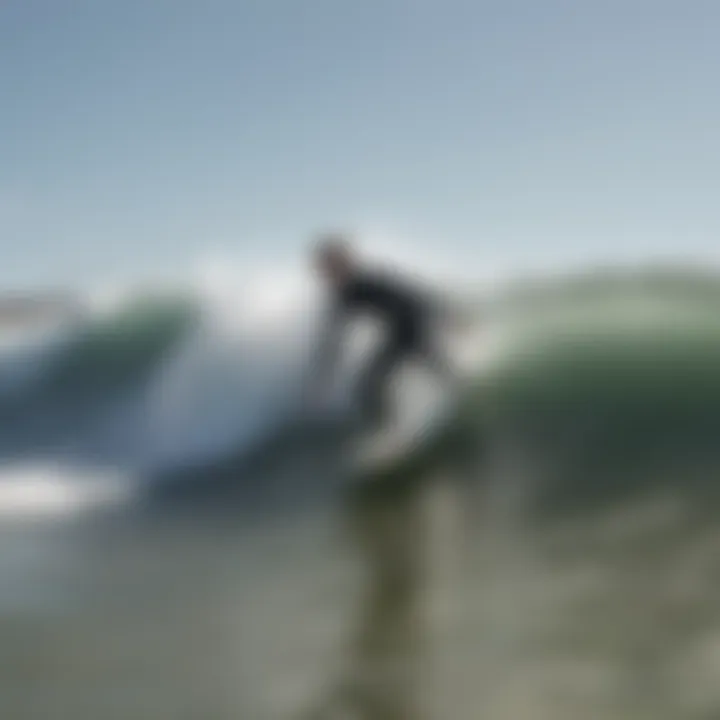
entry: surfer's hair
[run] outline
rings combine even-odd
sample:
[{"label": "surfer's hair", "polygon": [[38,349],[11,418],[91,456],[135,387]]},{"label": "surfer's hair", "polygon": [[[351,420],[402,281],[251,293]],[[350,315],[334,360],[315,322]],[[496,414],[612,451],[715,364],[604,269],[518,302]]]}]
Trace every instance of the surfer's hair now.
[{"label": "surfer's hair", "polygon": [[346,265],[350,263],[354,255],[352,243],[347,234],[335,231],[323,233],[319,236],[315,246],[315,255],[320,261],[329,263]]}]

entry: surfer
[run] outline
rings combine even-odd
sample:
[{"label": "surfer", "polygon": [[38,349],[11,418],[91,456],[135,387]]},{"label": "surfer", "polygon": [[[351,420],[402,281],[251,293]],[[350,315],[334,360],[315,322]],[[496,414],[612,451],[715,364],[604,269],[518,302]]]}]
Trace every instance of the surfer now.
[{"label": "surfer", "polygon": [[399,365],[407,360],[419,361],[450,384],[455,378],[438,340],[435,330],[440,308],[429,293],[393,274],[368,268],[361,262],[350,240],[340,233],[328,233],[320,237],[314,249],[312,260],[315,270],[330,289],[331,299],[327,321],[316,353],[311,382],[311,399],[316,400],[323,394],[333,374],[348,321],[358,314],[364,314],[383,321],[384,335],[377,349],[364,368],[357,389],[361,419],[373,426],[381,426],[388,418],[388,384]]},{"label": "surfer", "polygon": [[[340,675],[305,717],[317,720],[334,717],[337,711],[359,718],[420,718],[424,636],[423,601],[425,588],[426,490],[429,486],[425,472],[417,473],[407,482],[387,476],[382,483],[366,482],[366,471],[355,468],[342,505],[349,536],[368,573],[359,606],[359,614],[351,629],[347,651],[347,667],[340,667]],[[330,386],[350,321],[360,314],[381,321],[381,340],[365,363],[356,390],[359,421],[374,432],[391,426],[388,390],[395,371],[406,361],[421,363],[454,389],[456,375],[437,331],[445,309],[429,290],[396,274],[370,267],[360,258],[349,238],[340,234],[325,234],[318,239],[311,256],[312,265],[330,292],[327,314],[311,371],[308,400],[319,402]]]}]

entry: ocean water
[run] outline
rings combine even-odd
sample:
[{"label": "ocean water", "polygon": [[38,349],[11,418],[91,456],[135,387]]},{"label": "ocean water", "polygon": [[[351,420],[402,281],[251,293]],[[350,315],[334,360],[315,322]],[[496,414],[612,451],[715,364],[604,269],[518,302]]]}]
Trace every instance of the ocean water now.
[{"label": "ocean water", "polygon": [[[0,717],[14,719],[337,718],[411,719],[714,718],[720,713],[720,577],[716,569],[720,538],[717,520],[720,411],[720,283],[703,273],[654,271],[510,286],[476,311],[487,321],[486,353],[449,429],[461,432],[476,452],[461,468],[454,460],[458,448],[441,435],[383,473],[342,479],[337,463],[337,440],[318,429],[298,435],[286,429],[297,416],[297,386],[314,325],[314,302],[302,288],[259,305],[246,287],[240,297],[192,292],[134,293],[100,306],[90,302],[87,319],[7,350],[0,365],[2,439],[0,449]],[[246,462],[260,446],[262,462]]]}]

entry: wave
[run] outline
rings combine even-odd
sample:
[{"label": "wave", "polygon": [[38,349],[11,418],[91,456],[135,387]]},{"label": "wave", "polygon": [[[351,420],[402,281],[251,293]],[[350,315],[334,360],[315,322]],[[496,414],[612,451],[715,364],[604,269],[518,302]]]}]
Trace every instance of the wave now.
[{"label": "wave", "polygon": [[4,357],[0,372],[6,383],[0,419],[3,440],[1,446],[4,454],[48,452],[74,442],[81,444],[85,433],[92,432],[93,426],[137,400],[161,363],[168,358],[197,324],[201,313],[197,302],[188,297],[178,298],[138,296],[130,298],[112,311],[94,314],[68,327],[56,328],[31,344],[18,347]]},{"label": "wave", "polygon": [[[325,493],[337,482],[331,462],[311,465],[325,450],[337,446],[340,427],[318,427],[297,417],[300,383],[316,323],[318,300],[304,285],[258,277],[251,280],[164,293],[134,293],[114,305],[0,359],[0,378],[7,378],[0,411],[0,460],[106,465],[143,478],[152,500],[231,498],[250,507],[262,500],[291,502]],[[397,474],[415,473],[457,450],[457,437],[478,447],[499,433],[530,457],[534,468],[552,467],[552,481],[543,481],[548,506],[559,507],[558,497],[611,495],[641,483],[627,476],[632,463],[655,463],[658,479],[680,456],[709,467],[720,419],[712,397],[719,397],[720,323],[720,281],[706,273],[653,271],[642,274],[618,273],[510,285],[490,301],[480,292],[468,302],[469,314],[488,318],[488,341],[504,336],[495,365],[481,368],[458,416],[447,429],[407,458]],[[370,330],[359,342],[338,388],[338,402],[345,401],[357,362],[373,338]]]},{"label": "wave", "polygon": [[[439,432],[373,477],[372,487],[391,489],[424,475],[448,461],[487,463],[489,454],[499,456],[491,461],[516,468],[511,472],[536,478],[526,500],[539,513],[577,512],[580,507],[594,508],[649,489],[668,487],[675,493],[701,494],[713,488],[720,461],[717,439],[720,428],[720,372],[720,283],[700,275],[701,286],[695,287],[689,275],[612,276],[603,283],[593,276],[590,282],[551,283],[542,294],[522,287],[522,297],[510,292],[494,306],[506,339],[499,347],[495,362],[478,369],[456,414]],[[324,428],[302,424],[286,426],[249,450],[243,446],[202,461],[166,468],[154,480],[152,500],[163,502],[217,500],[255,509],[260,505],[306,502],[330,493],[338,479],[327,451],[337,446],[344,430],[336,425]],[[308,458],[316,462],[309,470]]]}]

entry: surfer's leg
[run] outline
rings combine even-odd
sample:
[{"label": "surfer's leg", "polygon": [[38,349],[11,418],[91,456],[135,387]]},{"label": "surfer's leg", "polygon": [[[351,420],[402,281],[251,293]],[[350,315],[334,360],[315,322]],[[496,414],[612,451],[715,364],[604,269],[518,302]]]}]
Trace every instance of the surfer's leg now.
[{"label": "surfer's leg", "polygon": [[391,412],[389,397],[389,385],[393,371],[402,359],[405,353],[403,345],[392,339],[383,345],[367,365],[358,385],[358,392],[361,410],[364,419],[374,425],[380,426],[388,419]]},{"label": "surfer's leg", "polygon": [[450,360],[449,354],[447,350],[434,332],[428,331],[423,338],[418,348],[418,353],[423,364],[447,386],[451,391],[455,388],[457,381],[457,372]]}]

